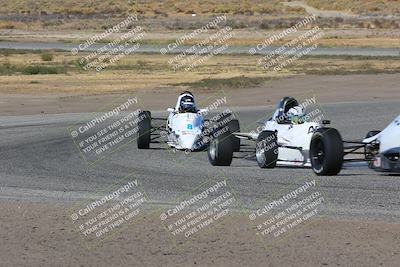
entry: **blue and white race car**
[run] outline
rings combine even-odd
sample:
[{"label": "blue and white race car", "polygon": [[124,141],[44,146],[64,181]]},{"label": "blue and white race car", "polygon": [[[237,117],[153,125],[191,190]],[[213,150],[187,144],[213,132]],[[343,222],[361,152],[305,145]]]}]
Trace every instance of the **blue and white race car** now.
[{"label": "blue and white race car", "polygon": [[[238,120],[233,119],[223,124],[224,120],[233,114],[221,114],[217,121],[211,122],[203,117],[208,113],[208,109],[198,109],[195,102],[194,95],[187,90],[178,96],[175,108],[167,108],[169,114],[167,118],[152,118],[150,111],[142,111],[138,116],[142,118],[138,124],[138,132],[137,145],[139,149],[150,149],[150,143],[164,142],[170,147],[174,149],[188,151],[200,151],[207,148],[210,141],[220,128],[227,127],[231,127],[229,131],[238,131],[238,126],[234,129],[233,125],[238,125]],[[152,123],[152,121],[162,121],[166,124],[158,126]]]}]

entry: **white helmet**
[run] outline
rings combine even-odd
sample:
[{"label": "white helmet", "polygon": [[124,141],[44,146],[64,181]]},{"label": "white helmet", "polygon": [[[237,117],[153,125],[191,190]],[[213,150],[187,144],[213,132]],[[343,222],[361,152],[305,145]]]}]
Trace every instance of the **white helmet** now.
[{"label": "white helmet", "polygon": [[300,106],[297,106],[290,108],[288,112],[287,111],[287,115],[291,122],[295,124],[298,124],[303,122],[302,119],[303,118],[305,114],[304,109]]}]

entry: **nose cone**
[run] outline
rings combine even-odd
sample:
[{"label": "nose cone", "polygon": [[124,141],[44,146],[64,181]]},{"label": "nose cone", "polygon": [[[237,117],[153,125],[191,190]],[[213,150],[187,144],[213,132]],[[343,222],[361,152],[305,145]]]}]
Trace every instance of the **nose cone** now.
[{"label": "nose cone", "polygon": [[182,149],[193,149],[197,139],[197,135],[196,135],[193,134],[183,135],[180,141],[180,146],[181,144]]}]

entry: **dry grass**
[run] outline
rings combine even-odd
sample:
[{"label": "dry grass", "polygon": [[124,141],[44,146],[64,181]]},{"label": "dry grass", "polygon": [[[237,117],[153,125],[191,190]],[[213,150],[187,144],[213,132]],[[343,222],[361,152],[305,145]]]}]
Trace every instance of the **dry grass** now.
[{"label": "dry grass", "polygon": [[[107,1],[97,0],[38,0],[34,1],[18,0],[2,0],[2,6],[1,13],[6,14],[14,13],[19,14],[76,14],[83,15],[106,14],[112,14],[125,15],[129,13],[135,12],[146,15],[152,15],[171,16],[179,14],[216,14],[221,13],[251,15],[256,14],[298,14],[304,11],[301,9],[284,7],[279,0],[221,0],[217,1],[209,0],[205,0],[201,1],[193,0],[180,1],[176,0],[165,0],[161,1],[151,0],[146,1],[122,0]],[[358,13],[382,13],[387,14],[400,13],[400,2],[396,0],[332,0],[305,0],[306,3],[314,7],[329,10],[349,10]]]},{"label": "dry grass", "polygon": [[[61,30],[66,29],[72,29],[80,31],[87,30],[103,30],[114,25],[130,14],[140,14],[140,24],[150,29],[169,30],[194,29],[203,26],[213,16],[221,14],[228,14],[227,24],[236,29],[259,29],[263,30],[288,28],[300,18],[306,16],[306,11],[302,8],[284,6],[280,0],[206,0],[202,1],[192,0],[181,1],[175,0],[165,0],[161,1],[151,0],[142,1],[130,0],[116,0],[112,1],[92,0],[38,0],[34,1],[18,0],[2,0],[0,14],[9,15],[0,22],[0,29],[22,29],[26,30],[49,29]],[[308,0],[304,1],[314,7],[323,9],[351,11],[360,14],[372,14],[377,15],[400,14],[400,2],[396,0],[337,0],[333,1],[327,0]],[[374,17],[349,19],[335,18],[319,18],[318,23],[322,28],[367,28],[398,29],[400,25],[397,18]],[[192,14],[198,15],[194,18]]]},{"label": "dry grass", "polygon": [[[316,40],[313,43],[317,44],[320,47],[363,47],[386,48],[399,48],[399,38],[377,37],[339,37],[341,38],[333,37],[329,35]],[[261,38],[255,38],[239,36],[242,38],[233,38],[226,41],[225,43],[231,46],[255,46],[261,43],[266,40]],[[165,45],[173,42],[175,40],[146,39],[140,42],[144,44],[161,45]],[[281,46],[294,39],[292,38],[286,38],[274,42],[272,46]],[[192,39],[185,42],[186,45],[195,45],[200,41],[197,39]],[[237,36],[241,34],[237,34]]]},{"label": "dry grass", "polygon": [[218,1],[206,0],[202,1],[192,0],[180,1],[174,0],[154,1],[156,0],[144,1],[133,1],[117,0],[113,1],[91,0],[71,0],[67,1],[59,0],[38,0],[34,1],[16,0],[2,0],[2,13],[11,13],[34,14],[40,13],[49,14],[80,14],[84,15],[103,14],[118,14],[122,15],[134,12],[147,15],[160,15],[169,16],[175,14],[214,14],[219,13],[242,14],[260,14],[281,13],[282,11],[286,13],[298,13],[296,9],[285,8],[278,0],[262,1],[264,0],[224,0]]},{"label": "dry grass", "polygon": [[[363,47],[386,48],[399,48],[399,38],[393,37],[394,38],[384,37],[355,37],[347,36],[343,37],[326,35],[321,38],[314,41],[319,47]],[[241,31],[235,31],[238,38],[232,38],[225,41],[225,43],[231,46],[255,46],[265,41],[265,36],[264,38],[248,36],[244,36]],[[175,39],[143,39],[140,44],[153,45],[161,45],[165,46],[175,41]],[[278,40],[273,43],[273,46],[281,46],[293,40],[295,35],[291,35],[290,38],[286,38]],[[185,41],[185,45],[197,45],[202,39],[200,38],[196,38]],[[170,38],[174,36],[178,39],[181,35],[172,33],[168,35]],[[76,43],[83,43],[85,40],[75,40]],[[109,43],[111,40],[104,40],[104,43]],[[300,36],[300,33],[296,34]]]},{"label": "dry grass", "polygon": [[[161,1],[151,0],[142,1],[124,0],[105,1],[101,0],[38,0],[34,1],[18,0],[2,0],[2,6],[1,13],[6,14],[62,14],[92,15],[101,14],[108,14],[125,15],[134,12],[146,15],[173,16],[180,14],[219,14],[223,13],[248,15],[261,14],[269,15],[274,14],[300,14],[305,11],[300,8],[292,8],[282,5],[282,1],[276,0],[221,0],[217,1],[211,0],[205,0],[201,1],[193,0],[180,1],[176,0],[165,0]],[[305,0],[306,3],[316,8],[328,10],[339,10],[352,11],[359,14],[372,13],[378,13],[387,14],[400,13],[400,2],[397,0],[324,0]]]},{"label": "dry grass", "polygon": [[370,38],[323,38],[315,41],[319,46],[324,47],[365,47],[386,48],[399,48],[399,38],[390,38],[380,37],[376,38],[372,37]]},{"label": "dry grass", "polygon": [[319,9],[330,10],[338,10],[351,11],[360,14],[376,13],[383,14],[400,14],[400,1],[396,0],[351,0],[353,1],[345,0],[305,0],[306,3],[314,7]]},{"label": "dry grass", "polygon": [[[66,1],[56,0],[38,0],[34,1],[18,0],[2,0],[0,14],[8,15],[0,25],[0,29],[41,29],[46,28],[84,30],[99,30],[111,27],[131,14],[139,14],[141,23],[148,28],[163,29],[172,29],[176,30],[202,27],[213,16],[224,14],[229,15],[229,25],[238,28],[247,28],[261,25],[265,18],[273,18],[298,17],[305,14],[304,9],[286,7],[278,0],[265,1],[261,0],[224,0],[218,1],[206,0],[202,1],[192,0],[183,1],[171,0],[158,1],[154,0],[147,1],[123,0],[108,1],[96,0],[70,0]],[[191,16],[196,13],[196,17]]]},{"label": "dry grass", "polygon": [[26,29],[26,24],[19,22],[15,21],[11,21],[5,20],[4,21],[0,21],[0,29],[9,29],[7,30],[14,29]]},{"label": "dry grass", "polygon": [[315,57],[304,58],[280,72],[266,72],[257,66],[257,58],[246,55],[224,55],[215,57],[189,72],[173,72],[167,63],[168,59],[157,55],[138,54],[127,57],[120,61],[117,66],[112,66],[100,72],[79,70],[74,63],[78,58],[66,53],[55,53],[54,61],[50,62],[43,62],[39,54],[12,54],[0,57],[0,65],[5,63],[20,66],[45,66],[57,68],[61,66],[67,69],[67,74],[39,75],[21,75],[17,73],[0,76],[0,93],[77,93],[94,94],[127,92],[144,89],[153,89],[162,90],[166,89],[203,88],[208,90],[226,86],[231,89],[258,86],[262,86],[265,81],[286,76],[310,74],[339,74],[372,73],[400,73],[400,61],[396,58],[370,58],[348,57],[319,58]]}]

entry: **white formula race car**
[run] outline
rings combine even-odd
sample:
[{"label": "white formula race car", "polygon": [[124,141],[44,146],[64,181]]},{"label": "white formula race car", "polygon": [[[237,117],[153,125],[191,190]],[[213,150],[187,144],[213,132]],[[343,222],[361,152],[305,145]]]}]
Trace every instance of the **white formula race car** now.
[{"label": "white formula race car", "polygon": [[327,121],[315,122],[309,120],[307,114],[304,114],[304,110],[294,98],[290,97],[285,97],[279,101],[278,106],[273,116],[268,121],[260,122],[262,125],[258,131],[248,133],[234,132],[228,133],[212,141],[208,150],[208,157],[211,164],[218,166],[227,166],[231,164],[233,156],[232,141],[234,137],[249,140],[255,142],[255,157],[260,168],[273,168],[277,166],[306,167],[311,167],[317,175],[335,175],[340,172],[344,159],[344,150],[342,138],[340,134],[336,129],[325,127],[331,122]]},{"label": "white formula race car", "polygon": [[[391,122],[386,128],[381,131],[371,131],[367,133],[366,138],[361,141],[344,141],[351,146],[346,147],[351,150],[346,153],[359,154],[363,155],[363,160],[367,162],[369,167],[375,171],[400,174],[400,116],[399,116]],[[359,159],[352,159],[352,161],[359,161]]]},{"label": "white formula race car", "polygon": [[[170,147],[178,150],[191,151],[200,151],[207,148],[211,139],[219,133],[221,127],[228,127],[230,132],[234,132],[239,130],[238,126],[239,122],[234,119],[224,123],[227,117],[233,116],[231,113],[222,113],[216,120],[217,123],[204,119],[204,115],[208,113],[208,109],[197,109],[194,97],[192,93],[186,91],[179,95],[175,108],[167,108],[169,114],[167,118],[151,118],[151,111],[142,111],[139,115],[140,119],[138,125],[138,130],[137,147],[140,149],[150,149],[150,143],[157,143],[164,142]],[[151,122],[162,121],[166,124],[157,126]],[[235,145],[240,147],[240,144]]]},{"label": "white formula race car", "polygon": [[[307,116],[294,98],[285,97],[280,101],[272,118],[262,123],[260,131],[251,133],[231,132],[212,141],[208,150],[208,157],[211,164],[218,166],[227,166],[231,164],[233,156],[232,142],[234,137],[250,140],[256,142],[255,155],[258,165],[262,168],[273,168],[277,166],[311,167],[317,175],[337,175],[342,168],[344,162],[367,162],[369,167],[377,171],[392,173],[400,173],[400,116],[393,121],[382,131],[370,131],[364,140],[356,141],[343,141],[341,135],[336,129],[326,127],[330,122],[326,120],[318,122],[309,121]],[[349,155],[354,156],[349,159]]]}]

